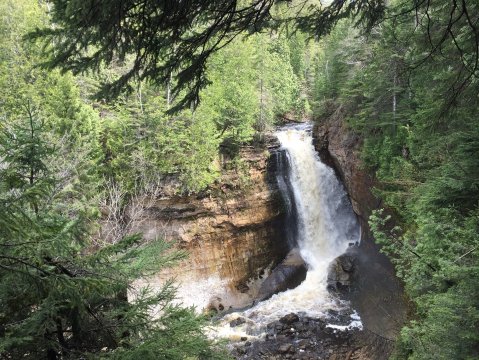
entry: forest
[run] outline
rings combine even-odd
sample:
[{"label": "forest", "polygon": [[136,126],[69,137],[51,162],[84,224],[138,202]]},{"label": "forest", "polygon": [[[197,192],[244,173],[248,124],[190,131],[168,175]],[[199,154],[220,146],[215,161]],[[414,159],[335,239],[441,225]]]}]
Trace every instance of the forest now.
[{"label": "forest", "polygon": [[[206,336],[209,317],[174,302],[176,285],[170,281],[157,293],[145,288],[134,302],[127,298],[131,282],[181,262],[188,255],[164,240],[144,241],[141,234],[132,232],[128,211],[136,199],[153,196],[165,179],[174,179],[176,194],[208,194],[212,186],[217,186],[226,167],[242,172],[245,165],[239,155],[242,146],[265,147],[265,136],[287,120],[322,122],[336,118],[361,138],[361,165],[375,180],[374,193],[382,202],[368,220],[376,240],[392,261],[412,310],[394,345],[392,359],[476,359],[479,355],[479,2],[463,0],[334,1],[325,5],[315,1],[164,1],[0,0],[0,359],[229,359],[225,345]],[[107,208],[111,230],[106,236],[103,230]],[[161,308],[160,315],[152,318],[151,308]]]}]

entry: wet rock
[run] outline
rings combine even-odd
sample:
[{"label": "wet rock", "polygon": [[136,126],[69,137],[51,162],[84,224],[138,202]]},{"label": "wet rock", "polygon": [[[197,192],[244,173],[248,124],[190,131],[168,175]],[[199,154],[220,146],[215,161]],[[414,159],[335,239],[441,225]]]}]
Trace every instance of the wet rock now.
[{"label": "wet rock", "polygon": [[224,310],[224,306],[222,303],[222,299],[219,297],[214,297],[212,298],[211,298],[209,303],[206,308],[207,311],[220,312]]},{"label": "wet rock", "polygon": [[353,257],[349,255],[345,254],[345,255],[339,257],[339,259],[341,266],[342,270],[348,273],[351,273],[354,269],[354,261],[355,261]]},{"label": "wet rock", "polygon": [[289,252],[285,258],[272,272],[265,280],[261,286],[259,291],[258,298],[260,300],[265,300],[279,292],[294,288],[300,284],[306,277],[307,268],[305,263],[300,254],[299,249],[295,248]]},{"label": "wet rock", "polygon": [[290,352],[292,349],[292,345],[290,344],[283,344],[279,346],[278,351],[278,352],[283,354],[286,353]]},{"label": "wet rock", "polygon": [[310,343],[310,341],[306,339],[302,339],[298,341],[298,345],[299,349],[303,349],[303,350],[309,347]]},{"label": "wet rock", "polygon": [[312,331],[306,331],[302,336],[306,338],[313,338],[314,334]]},{"label": "wet rock", "polygon": [[287,328],[285,329],[281,332],[287,336],[293,337],[296,333],[295,329],[293,328]]},{"label": "wet rock", "polygon": [[329,266],[328,271],[328,275],[327,280],[328,288],[332,290],[343,290],[351,285],[352,280],[354,275],[355,265],[355,258],[347,252],[346,253],[336,258]]},{"label": "wet rock", "polygon": [[[233,355],[238,359],[257,360],[261,359],[276,360],[284,359],[311,360],[321,359],[336,360],[352,359],[359,360],[382,360],[387,359],[395,344],[380,336],[364,330],[354,329],[342,331],[326,327],[332,320],[304,318],[298,316],[299,320],[291,324],[283,324],[276,322],[268,324],[268,329],[274,333],[260,340],[249,339],[242,348],[246,352],[233,351]],[[330,315],[337,319],[350,319],[351,311],[331,311]],[[286,334],[300,325],[305,327],[305,331],[300,333],[296,332],[293,338]],[[277,324],[281,325],[281,329],[276,330]]]},{"label": "wet rock", "polygon": [[241,283],[237,285],[236,288],[240,293],[247,293],[250,289],[245,283]]},{"label": "wet rock", "polygon": [[308,324],[306,323],[301,322],[297,324],[295,324],[296,331],[297,330],[299,332],[303,332],[307,331],[308,327]]},{"label": "wet rock", "polygon": [[239,355],[243,355],[246,354],[247,350],[242,347],[237,347],[236,350]]},{"label": "wet rock", "polygon": [[282,317],[279,321],[284,324],[291,324],[295,323],[299,321],[299,317],[298,315],[294,313],[290,313]]},{"label": "wet rock", "polygon": [[245,323],[247,321],[243,318],[237,318],[233,320],[230,323],[230,327],[236,327]]}]

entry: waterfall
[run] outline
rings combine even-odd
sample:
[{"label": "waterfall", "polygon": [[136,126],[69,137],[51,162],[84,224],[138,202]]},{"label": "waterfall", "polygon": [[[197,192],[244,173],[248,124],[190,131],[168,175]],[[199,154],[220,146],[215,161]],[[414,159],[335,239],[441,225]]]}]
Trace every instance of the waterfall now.
[{"label": "waterfall", "polygon": [[[350,243],[355,243],[359,241],[359,225],[348,198],[341,183],[337,179],[333,170],[321,162],[312,143],[311,125],[305,124],[284,128],[276,133],[283,149],[287,152],[291,169],[285,172],[289,174],[289,180],[294,196],[297,220],[297,242],[303,257],[308,264],[311,272],[325,272],[330,262],[345,251]],[[281,191],[288,191],[287,187],[278,186]]]},{"label": "waterfall", "polygon": [[[276,133],[282,147],[276,156],[277,166],[277,183],[283,197],[286,209],[286,230],[290,244],[298,247],[308,267],[306,278],[298,287],[274,295],[270,298],[239,314],[249,320],[249,324],[255,324],[244,331],[252,335],[254,326],[263,325],[291,312],[300,313],[313,317],[325,317],[330,309],[338,310],[346,305],[327,291],[328,265],[337,257],[346,251],[349,245],[359,242],[360,236],[360,227],[344,188],[331,168],[322,163],[312,144],[311,124],[299,124],[283,128]],[[226,322],[238,315],[238,313],[226,317]]]}]

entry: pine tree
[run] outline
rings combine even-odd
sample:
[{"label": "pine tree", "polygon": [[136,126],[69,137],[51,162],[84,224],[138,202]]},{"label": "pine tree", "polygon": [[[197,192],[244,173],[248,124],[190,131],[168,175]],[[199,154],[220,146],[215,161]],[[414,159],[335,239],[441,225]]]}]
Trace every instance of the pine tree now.
[{"label": "pine tree", "polygon": [[81,358],[88,355],[126,359],[142,357],[146,359],[182,359],[189,356],[204,359],[213,359],[221,356],[202,332],[203,319],[192,310],[173,305],[174,289],[171,283],[167,284],[157,294],[142,290],[132,298],[128,298],[129,285],[137,278],[157,271],[163,266],[172,264],[183,257],[183,253],[168,251],[168,246],[160,240],[144,246],[139,235],[125,237],[115,244],[92,251],[87,224],[81,214],[70,216],[62,211],[66,205],[57,202],[63,200],[50,197],[56,180],[45,164],[50,158],[58,155],[44,140],[45,132],[40,118],[36,118],[31,108],[26,105],[24,118],[17,120],[18,126],[3,130],[0,140],[0,157],[2,164],[0,171],[0,246],[2,250],[0,257],[0,328],[2,335],[0,342],[0,353],[8,358],[40,359]]}]

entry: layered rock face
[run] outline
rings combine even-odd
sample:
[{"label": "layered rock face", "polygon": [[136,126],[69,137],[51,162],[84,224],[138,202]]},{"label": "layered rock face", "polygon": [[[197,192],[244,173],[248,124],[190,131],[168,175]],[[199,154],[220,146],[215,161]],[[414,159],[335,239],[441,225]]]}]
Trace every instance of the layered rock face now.
[{"label": "layered rock face", "polygon": [[360,220],[362,228],[362,236],[360,245],[349,248],[347,252],[331,264],[328,282],[332,288],[340,292],[342,296],[350,300],[353,306],[360,314],[365,328],[384,338],[393,340],[397,335],[407,316],[408,307],[404,295],[402,285],[395,275],[393,266],[387,257],[379,252],[379,246],[375,243],[367,222],[372,210],[382,207],[382,202],[373,195],[372,190],[375,181],[367,172],[362,163],[359,155],[361,143],[361,138],[348,128],[339,109],[332,116],[315,126],[315,146],[323,160],[334,168],[344,184],[351,199],[353,208]]},{"label": "layered rock face", "polygon": [[[348,128],[343,120],[339,109],[336,114],[316,125],[314,129],[315,146],[323,161],[334,168],[346,188],[351,200],[354,211],[359,217],[363,224],[367,225],[367,221],[372,210],[380,207],[381,203],[380,199],[376,199],[370,190],[374,186],[374,181],[362,164],[359,154],[362,142],[360,137]],[[367,226],[363,226],[363,230],[367,230]]]},{"label": "layered rock face", "polygon": [[158,238],[164,238],[169,241],[176,241],[179,248],[187,250],[189,257],[178,266],[168,270],[146,281],[153,287],[159,286],[167,277],[175,277],[180,286],[178,293],[184,304],[214,308],[220,311],[249,305],[256,298],[260,284],[270,269],[279,263],[288,252],[283,227],[283,206],[273,177],[268,174],[268,151],[264,149],[245,148],[241,150],[242,167],[225,171],[220,181],[204,194],[187,196],[168,195],[166,191],[159,198],[149,202],[142,218],[134,225],[134,231],[142,232],[147,240]]}]

